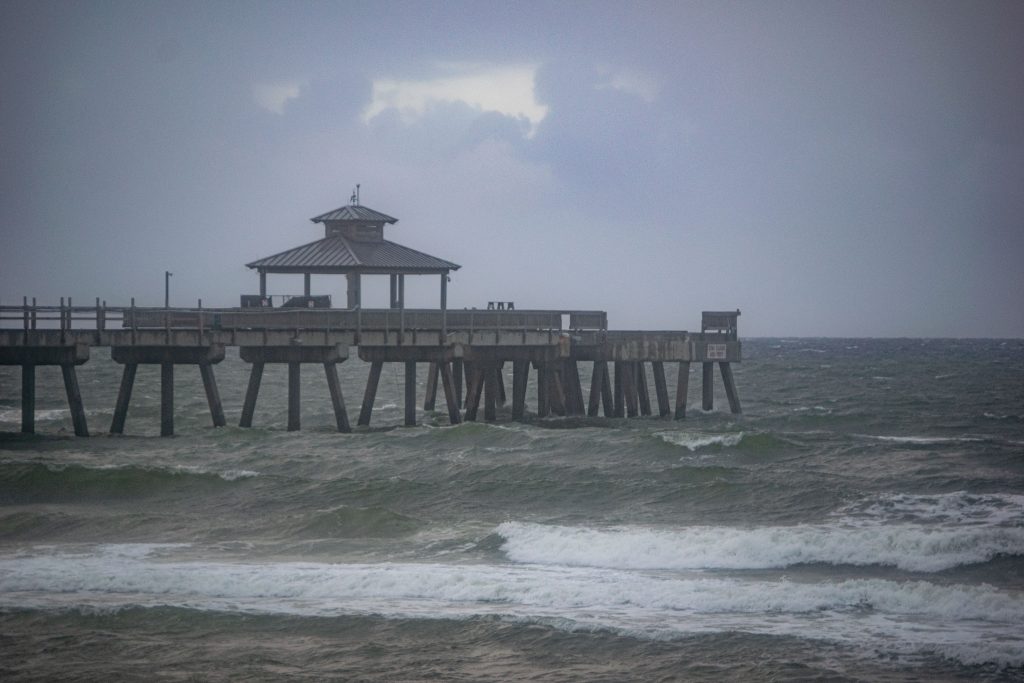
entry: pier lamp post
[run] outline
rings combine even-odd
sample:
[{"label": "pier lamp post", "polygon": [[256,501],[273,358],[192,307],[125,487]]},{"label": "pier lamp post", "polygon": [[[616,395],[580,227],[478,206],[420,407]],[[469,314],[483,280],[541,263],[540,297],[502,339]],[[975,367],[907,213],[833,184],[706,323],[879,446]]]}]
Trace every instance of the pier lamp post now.
[{"label": "pier lamp post", "polygon": [[174,274],[169,271],[165,271],[165,308],[169,308],[169,279]]}]

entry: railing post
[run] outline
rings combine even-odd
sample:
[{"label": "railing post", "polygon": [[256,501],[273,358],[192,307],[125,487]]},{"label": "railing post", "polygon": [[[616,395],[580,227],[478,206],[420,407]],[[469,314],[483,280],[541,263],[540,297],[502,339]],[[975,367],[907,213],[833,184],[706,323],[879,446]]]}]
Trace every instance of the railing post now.
[{"label": "railing post", "polygon": [[67,329],[71,330],[73,326],[72,319],[73,321],[73,310],[72,297],[69,296],[66,314],[67,320]]},{"label": "railing post", "polygon": [[36,299],[34,296],[32,299],[31,326],[32,331],[37,329],[37,321],[38,317],[37,312]]},{"label": "railing post", "polygon": [[29,331],[29,310],[27,296],[23,296],[23,327],[24,331]]}]

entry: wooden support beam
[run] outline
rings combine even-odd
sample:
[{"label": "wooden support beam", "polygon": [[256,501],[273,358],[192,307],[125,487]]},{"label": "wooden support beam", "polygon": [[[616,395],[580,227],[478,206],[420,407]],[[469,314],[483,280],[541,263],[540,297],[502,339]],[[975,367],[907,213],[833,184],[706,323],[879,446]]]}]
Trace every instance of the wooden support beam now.
[{"label": "wooden support beam", "polygon": [[656,396],[659,409],[659,416],[664,417],[670,414],[671,409],[667,387],[664,365],[663,361],[652,361],[652,370],[656,392]]},{"label": "wooden support beam", "polygon": [[617,418],[625,417],[625,404],[624,367],[625,363],[621,361],[614,361],[614,389],[613,416]]},{"label": "wooden support beam", "polygon": [[730,407],[731,414],[741,414],[742,411],[731,368],[730,362],[719,362],[719,366]]},{"label": "wooden support beam", "polygon": [[685,418],[687,405],[689,377],[690,371],[690,362],[686,361],[680,361],[678,369],[678,376],[676,390],[676,398],[675,419],[681,419]]},{"label": "wooden support beam", "polygon": [[370,424],[373,406],[383,365],[383,362],[375,361],[372,364],[369,372],[362,405],[357,425],[366,426]]},{"label": "wooden support beam", "polygon": [[492,422],[496,420],[496,408],[498,389],[498,365],[494,362],[488,362],[483,365],[484,379],[484,395],[485,421]]},{"label": "wooden support beam", "polygon": [[21,399],[21,433],[35,433],[34,425],[36,398],[35,364],[22,364],[21,369],[22,388]]},{"label": "wooden support beam", "polygon": [[404,394],[404,422],[405,426],[416,426],[416,361],[405,361]]},{"label": "wooden support beam", "polygon": [[550,404],[549,400],[550,390],[549,386],[550,380],[550,374],[549,365],[545,364],[536,364],[537,378],[537,413],[539,418],[547,418],[550,414]]},{"label": "wooden support beam", "polygon": [[264,366],[264,362],[258,361],[252,363],[247,391],[245,397],[239,426],[246,428],[251,427],[257,398],[259,392]]},{"label": "wooden support beam", "polygon": [[649,416],[652,414],[650,397],[646,375],[646,368],[644,362],[636,362],[636,382],[639,401],[640,414],[644,416]]},{"label": "wooden support beam", "polygon": [[453,378],[452,367],[449,363],[445,362],[440,364],[440,371],[449,417],[450,424],[457,424],[461,423],[460,408],[456,390],[456,383]]},{"label": "wooden support beam", "polygon": [[160,364],[161,366],[161,436],[169,436],[173,435],[174,429],[174,364],[170,362],[164,362]]},{"label": "wooden support beam", "polygon": [[437,383],[439,372],[439,363],[435,361],[429,363],[426,387],[423,408],[424,411],[435,411],[437,388]]},{"label": "wooden support beam", "polygon": [[288,362],[288,410],[287,431],[296,431],[300,429],[301,418],[300,417],[300,403],[301,375],[300,376],[301,363],[297,362]]},{"label": "wooden support beam", "polygon": [[468,366],[467,378],[469,382],[467,389],[465,416],[466,421],[476,421],[484,380],[484,373],[480,363],[474,363]]},{"label": "wooden support beam", "polygon": [[637,417],[638,413],[638,397],[636,375],[636,370],[637,362],[624,362],[622,375],[627,417]]},{"label": "wooden support beam", "polygon": [[323,364],[330,394],[338,431],[344,433],[352,432],[349,422],[345,405],[341,386],[338,378],[336,362],[326,362]]},{"label": "wooden support beam", "polygon": [[607,365],[607,361],[594,361],[591,381],[587,414],[591,417],[596,417],[599,413],[602,390],[604,383]]},{"label": "wooden support beam", "polygon": [[713,410],[714,399],[713,382],[713,372],[714,362],[702,362],[702,409],[706,411]]},{"label": "wooden support beam", "polygon": [[513,362],[513,393],[512,420],[522,420],[525,413],[525,403],[529,372],[529,361],[517,360]]},{"label": "wooden support beam", "polygon": [[200,363],[199,367],[214,427],[222,427],[226,425],[226,421],[212,365],[208,363]]}]

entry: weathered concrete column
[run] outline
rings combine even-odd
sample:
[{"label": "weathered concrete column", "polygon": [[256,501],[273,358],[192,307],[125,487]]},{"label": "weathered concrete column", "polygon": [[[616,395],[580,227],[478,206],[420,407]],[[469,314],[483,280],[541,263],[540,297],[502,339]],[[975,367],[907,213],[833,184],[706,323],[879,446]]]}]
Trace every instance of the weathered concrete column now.
[{"label": "weathered concrete column", "polygon": [[739,415],[742,411],[738,395],[735,385],[730,363],[728,362],[720,362],[719,365],[730,407],[731,413]]},{"label": "weathered concrete column", "polygon": [[416,426],[416,361],[406,361],[405,364],[404,400],[405,426]]},{"label": "weathered concrete column", "polygon": [[300,415],[301,411],[300,402],[300,393],[301,389],[300,372],[301,364],[297,361],[290,361],[288,364],[288,408],[287,431],[296,431],[301,428],[300,421]]},{"label": "weathered concrete column", "polygon": [[74,364],[62,364],[61,368],[73,424],[74,432],[76,436],[89,436],[85,413]]},{"label": "weathered concrete column", "polygon": [[28,363],[21,366],[22,391],[21,402],[21,433],[34,433],[34,423],[36,399],[35,390],[35,364]]},{"label": "weathered concrete column", "polygon": [[550,366],[544,363],[538,363],[534,365],[537,372],[537,402],[538,406],[537,411],[538,417],[545,418],[550,415],[550,404],[549,400],[550,392],[551,375]]},{"label": "weathered concrete column", "polygon": [[483,365],[484,385],[485,421],[492,422],[496,420],[496,407],[498,388],[498,373],[497,362],[488,362]]},{"label": "weathered concrete column", "polygon": [[221,427],[226,425],[226,421],[213,370],[213,366],[209,363],[200,363],[199,367],[214,427]]},{"label": "weathered concrete column", "polygon": [[638,404],[638,396],[636,375],[637,363],[631,361],[629,362],[624,362],[622,374],[623,380],[624,395],[626,407],[626,416],[631,418],[639,415]]},{"label": "weathered concrete column", "polygon": [[352,309],[357,308],[361,306],[361,287],[360,274],[357,272],[346,274],[347,286],[347,308]]},{"label": "weathered concrete column", "polygon": [[463,379],[464,361],[460,358],[454,358],[451,363],[452,377],[456,402],[460,409],[463,407]]},{"label": "weathered concrete column", "polygon": [[676,398],[675,419],[681,419],[685,418],[687,405],[690,368],[690,362],[686,361],[680,361],[678,369],[678,376],[676,390]]},{"label": "weathered concrete column", "polygon": [[253,361],[251,367],[250,376],[242,410],[239,426],[246,428],[251,427],[264,368],[264,363],[261,361]]},{"label": "weathered concrete column", "polygon": [[713,410],[714,399],[713,384],[713,374],[714,362],[702,362],[702,409],[706,411]]},{"label": "weathered concrete column", "polygon": [[431,411],[435,410],[437,389],[437,382],[439,374],[439,363],[433,361],[429,363],[423,408],[424,411]]},{"label": "weathered concrete column", "polygon": [[617,418],[625,417],[625,396],[624,363],[620,361],[615,361],[613,366],[614,378],[614,389],[613,416]]},{"label": "weathered concrete column", "polygon": [[342,389],[338,378],[337,369],[337,362],[326,362],[323,364],[330,393],[338,431],[344,433],[349,433],[351,430],[343,397]]},{"label": "weathered concrete column", "polygon": [[460,408],[455,389],[456,384],[452,374],[451,365],[446,362],[440,363],[440,370],[450,422],[452,425],[461,423]]},{"label": "weathered concrete column", "polygon": [[161,368],[161,403],[160,407],[161,421],[161,436],[173,436],[174,428],[174,362],[166,361],[160,364]]},{"label": "weathered concrete column", "polygon": [[138,365],[135,363],[125,363],[123,371],[120,386],[110,430],[110,434],[122,434],[124,429],[126,418]]},{"label": "weathered concrete column", "polygon": [[513,393],[512,420],[522,420],[525,413],[525,402],[529,373],[529,361],[523,360],[515,360],[513,363]]},{"label": "weathered concrete column", "polygon": [[659,409],[659,416],[664,417],[670,414],[671,410],[667,388],[664,364],[662,361],[652,361],[652,369],[655,385],[657,401]]},{"label": "weathered concrete column", "polygon": [[371,363],[371,367],[369,372],[362,405],[358,421],[358,425],[363,426],[369,426],[371,418],[373,406],[383,365],[383,362],[375,361]]},{"label": "weathered concrete column", "polygon": [[650,398],[646,377],[646,368],[643,362],[635,362],[636,372],[636,383],[639,401],[640,414],[643,416],[649,416],[652,414]]}]

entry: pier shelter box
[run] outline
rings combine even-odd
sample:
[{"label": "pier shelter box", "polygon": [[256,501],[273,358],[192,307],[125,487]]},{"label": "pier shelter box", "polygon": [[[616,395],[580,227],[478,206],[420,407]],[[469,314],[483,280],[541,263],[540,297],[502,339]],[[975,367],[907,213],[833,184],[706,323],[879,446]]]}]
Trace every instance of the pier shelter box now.
[{"label": "pier shelter box", "polygon": [[702,333],[707,333],[723,335],[730,340],[734,340],[738,339],[737,321],[740,311],[704,311],[702,314]]}]

